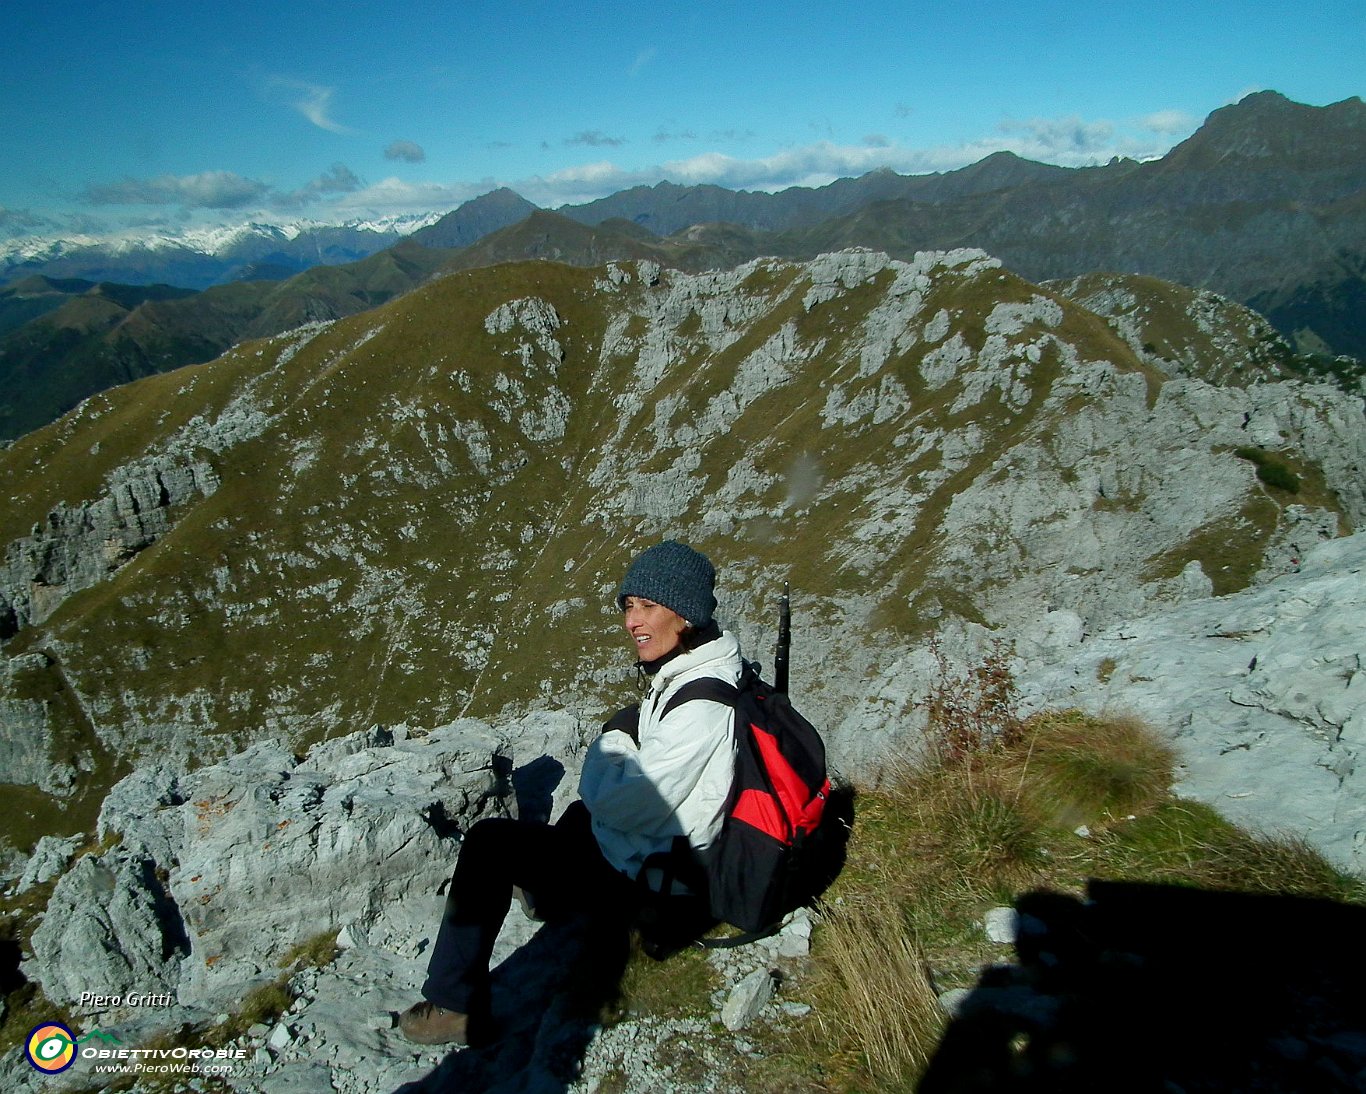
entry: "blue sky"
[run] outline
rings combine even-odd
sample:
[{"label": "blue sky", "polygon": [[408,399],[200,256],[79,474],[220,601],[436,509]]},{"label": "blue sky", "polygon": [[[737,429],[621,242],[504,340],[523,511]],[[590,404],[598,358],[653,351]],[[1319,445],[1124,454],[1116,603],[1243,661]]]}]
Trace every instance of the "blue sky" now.
[{"label": "blue sky", "polygon": [[1315,106],[1366,93],[1366,3],[1323,0],[1313,4],[1158,2],[1135,5],[1071,2],[806,3],[686,4],[422,2],[345,5],[317,0],[208,4],[87,0],[74,5],[0,5],[0,238],[117,229],[148,232],[248,220],[337,220],[445,209],[502,184],[549,208],[660,180],[766,190],[823,183],[886,165],[907,174],[955,169],[999,149],[1066,166],[1161,154],[1192,133],[1208,113],[1255,90],[1273,89]]}]

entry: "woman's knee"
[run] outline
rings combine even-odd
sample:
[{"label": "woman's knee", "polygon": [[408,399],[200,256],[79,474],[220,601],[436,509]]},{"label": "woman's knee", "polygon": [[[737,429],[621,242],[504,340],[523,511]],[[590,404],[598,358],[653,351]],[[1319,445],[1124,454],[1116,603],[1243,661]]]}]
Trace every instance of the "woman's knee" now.
[{"label": "woman's knee", "polygon": [[479,820],[465,833],[460,847],[457,868],[459,874],[461,865],[478,862],[485,867],[499,863],[515,852],[519,842],[519,829],[522,823],[511,818],[496,817]]}]

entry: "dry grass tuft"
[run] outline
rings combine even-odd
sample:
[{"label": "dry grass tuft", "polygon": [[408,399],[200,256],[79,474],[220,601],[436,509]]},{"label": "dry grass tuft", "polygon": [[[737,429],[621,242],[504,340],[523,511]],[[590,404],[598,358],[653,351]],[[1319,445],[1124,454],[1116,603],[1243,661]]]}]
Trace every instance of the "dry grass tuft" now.
[{"label": "dry grass tuft", "polygon": [[1173,778],[1174,752],[1146,726],[1133,717],[1099,718],[1071,710],[1043,713],[1029,720],[1023,729],[1024,749],[1015,748],[1002,766],[1017,773],[1024,792],[1044,823],[1071,829],[1083,823],[1096,824],[1149,812],[1166,799]]},{"label": "dry grass tuft", "polygon": [[835,1043],[849,1046],[860,1054],[870,1075],[880,1084],[897,1083],[924,1070],[942,1031],[944,1019],[928,976],[925,959],[896,906],[873,901],[834,909],[823,924],[824,945],[818,974],[823,982],[816,990],[839,1000],[839,1005],[818,1011],[821,1027]]},{"label": "dry grass tuft", "polygon": [[987,890],[1030,880],[1040,863],[1043,834],[1038,822],[1026,806],[1018,783],[1000,776],[1000,756],[978,766],[964,763],[929,769],[904,779],[889,789],[889,797],[908,822],[909,860],[903,862],[903,885],[908,892],[929,884],[942,891],[944,887],[967,888],[975,899]]},{"label": "dry grass tuft", "polygon": [[305,968],[320,968],[330,964],[335,960],[341,951],[337,943],[338,931],[333,930],[323,932],[292,945],[282,956],[277,963],[280,968],[293,969],[297,966]]}]

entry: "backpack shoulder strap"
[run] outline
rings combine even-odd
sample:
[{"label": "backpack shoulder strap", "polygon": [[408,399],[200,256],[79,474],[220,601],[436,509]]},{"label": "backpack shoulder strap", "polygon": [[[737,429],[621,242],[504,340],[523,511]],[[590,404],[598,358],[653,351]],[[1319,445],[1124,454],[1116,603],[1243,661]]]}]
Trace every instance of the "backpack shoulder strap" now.
[{"label": "backpack shoulder strap", "polygon": [[662,718],[682,704],[694,699],[706,699],[734,707],[739,701],[739,690],[735,686],[715,677],[704,677],[684,684],[669,698],[660,716]]}]

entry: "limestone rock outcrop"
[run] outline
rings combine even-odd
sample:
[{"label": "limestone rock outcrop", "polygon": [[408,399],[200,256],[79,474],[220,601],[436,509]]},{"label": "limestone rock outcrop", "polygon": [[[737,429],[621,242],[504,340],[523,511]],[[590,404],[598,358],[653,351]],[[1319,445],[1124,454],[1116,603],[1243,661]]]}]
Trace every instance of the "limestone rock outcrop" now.
[{"label": "limestone rock outcrop", "polygon": [[1207,803],[1246,829],[1303,837],[1343,870],[1366,873],[1366,532],[1314,545],[1285,575],[1229,597],[1196,600],[1099,629],[1049,661],[1024,662],[1021,693],[1036,707],[1076,706],[1095,712],[1136,714],[1171,738],[1181,758],[1176,792]]},{"label": "limestone rock outcrop", "polygon": [[212,466],[203,460],[187,464],[156,460],[120,468],[110,476],[104,497],[72,507],[62,504],[51,510],[44,524],[6,545],[4,562],[0,569],[0,640],[47,618],[67,596],[99,583],[170,530],[175,509],[193,499],[213,495],[220,482]]},{"label": "limestone rock outcrop", "polygon": [[[170,992],[180,1006],[201,1017],[240,1002],[246,986],[279,976],[278,960],[291,948],[318,935],[342,933],[350,946],[383,946],[406,954],[434,928],[435,893],[453,865],[459,834],[483,815],[502,815],[517,807],[511,739],[537,739],[535,733],[496,734],[483,724],[467,720],[424,733],[379,727],[317,745],[300,759],[274,741],[263,742],[226,761],[186,775],[161,766],[139,770],[116,785],[100,816],[100,833],[109,850],[80,857],[57,884],[23,970],[54,1001],[80,1009],[82,993]],[[571,763],[579,741],[577,724],[564,716],[545,716],[537,724]],[[428,917],[415,922],[415,907]]]}]

